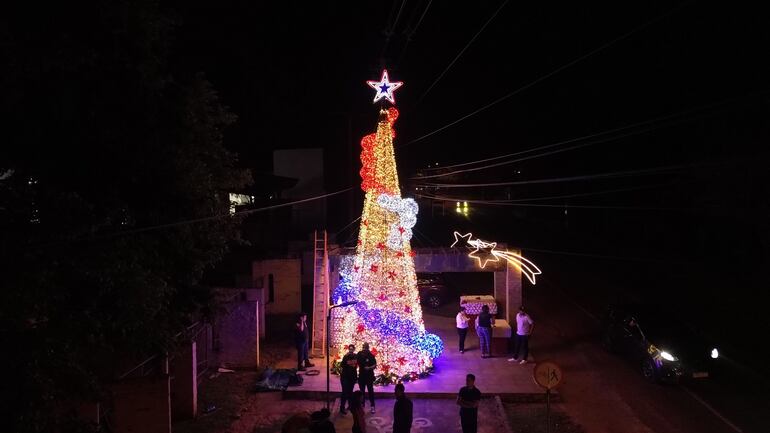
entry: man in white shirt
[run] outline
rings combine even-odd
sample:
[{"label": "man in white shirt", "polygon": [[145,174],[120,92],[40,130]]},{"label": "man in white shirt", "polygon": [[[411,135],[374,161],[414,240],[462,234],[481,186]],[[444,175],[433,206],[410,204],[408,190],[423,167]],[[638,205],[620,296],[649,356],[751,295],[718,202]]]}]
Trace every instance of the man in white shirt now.
[{"label": "man in white shirt", "polygon": [[520,364],[526,364],[527,362],[529,348],[528,347],[528,341],[534,327],[534,323],[530,316],[526,312],[524,306],[521,306],[516,316],[516,332],[514,344],[514,357],[509,359],[510,362],[519,361]]},{"label": "man in white shirt", "polygon": [[470,318],[466,315],[465,311],[465,307],[461,306],[460,311],[456,316],[456,325],[459,337],[459,349],[460,353],[464,353],[464,346],[467,333],[469,325]]}]

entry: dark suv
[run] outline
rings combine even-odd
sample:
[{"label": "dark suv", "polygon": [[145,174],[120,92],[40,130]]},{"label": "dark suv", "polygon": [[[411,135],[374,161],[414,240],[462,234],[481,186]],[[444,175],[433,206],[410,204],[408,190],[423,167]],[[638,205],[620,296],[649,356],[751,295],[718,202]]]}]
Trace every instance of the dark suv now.
[{"label": "dark suv", "polygon": [[419,295],[423,305],[427,306],[433,309],[438,309],[447,299],[447,288],[440,273],[417,273],[417,284]]}]

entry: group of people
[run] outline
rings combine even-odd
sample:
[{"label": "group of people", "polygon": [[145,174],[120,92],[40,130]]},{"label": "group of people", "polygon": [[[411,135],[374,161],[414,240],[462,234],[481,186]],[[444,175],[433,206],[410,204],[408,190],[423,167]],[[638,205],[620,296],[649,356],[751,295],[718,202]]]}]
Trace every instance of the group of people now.
[{"label": "group of people", "polygon": [[[368,392],[371,413],[375,414],[375,402],[373,388],[377,363],[375,356],[370,350],[368,343],[363,343],[361,351],[357,352],[354,344],[348,345],[348,353],[344,355],[341,361],[340,381],[342,390],[339,413],[343,416],[350,412],[353,417],[353,433],[366,433],[366,428],[364,411]],[[460,389],[456,401],[460,408],[460,418],[463,433],[477,433],[478,409],[482,393],[475,386],[475,376],[469,373],[466,377],[466,386]],[[516,332],[514,336],[514,356],[507,361],[518,361],[521,365],[527,362],[529,347],[529,338],[534,327],[534,322],[522,305],[516,316]],[[407,433],[411,430],[413,410],[413,404],[405,395],[405,388],[401,382],[395,386],[396,399],[393,411],[393,433]],[[490,312],[489,307],[485,305],[475,320],[475,325],[480,344],[482,358],[491,357],[491,340],[494,317]],[[299,317],[296,326],[295,342],[298,354],[298,371],[314,365],[308,360],[308,336],[307,316],[303,313]],[[335,433],[334,425],[329,419],[330,413],[326,408],[312,414],[310,432]],[[456,317],[456,325],[459,338],[459,353],[465,353],[465,342],[471,319],[462,305]],[[359,390],[354,392],[356,382],[359,386]]]},{"label": "group of people", "polygon": [[[376,359],[370,350],[368,343],[363,343],[362,350],[357,353],[355,351],[355,345],[351,344],[348,347],[348,353],[344,355],[341,361],[341,366],[340,377],[342,392],[340,402],[340,414],[344,415],[347,413],[346,406],[346,402],[351,412],[355,402],[363,410],[366,400],[366,391],[368,390],[371,413],[375,413],[375,404],[373,388],[374,382],[374,371],[377,365]],[[360,390],[354,394],[353,390],[357,382]]]},{"label": "group of people", "polygon": [[[481,391],[475,387],[475,378],[474,374],[467,374],[466,379],[466,385],[460,389],[455,402],[460,408],[460,420],[463,433],[476,433],[478,422],[478,409],[481,398]],[[393,409],[393,416],[392,433],[410,433],[413,419],[413,403],[405,394],[405,388],[402,382],[395,385],[395,401]],[[354,391],[349,401],[349,409],[353,417],[352,433],[367,433],[363,406],[362,391]],[[309,425],[305,427],[310,433],[337,433],[333,422],[329,419],[331,414],[328,409],[322,409],[311,414]],[[296,422],[297,426],[289,426],[290,422],[284,425],[284,432],[297,431],[300,422]]]},{"label": "group of people", "polygon": [[[516,316],[516,332],[514,335],[514,356],[507,361],[517,361],[521,364],[526,364],[529,353],[529,339],[534,327],[534,322],[528,314],[523,306],[521,306]],[[492,329],[495,323],[494,317],[490,312],[488,305],[483,305],[480,313],[475,320],[475,326],[479,341],[482,358],[488,358],[492,356],[491,349],[491,343]],[[466,308],[461,305],[460,310],[456,316],[456,326],[459,338],[459,351],[461,354],[465,352],[465,343],[471,319],[466,312]]]}]

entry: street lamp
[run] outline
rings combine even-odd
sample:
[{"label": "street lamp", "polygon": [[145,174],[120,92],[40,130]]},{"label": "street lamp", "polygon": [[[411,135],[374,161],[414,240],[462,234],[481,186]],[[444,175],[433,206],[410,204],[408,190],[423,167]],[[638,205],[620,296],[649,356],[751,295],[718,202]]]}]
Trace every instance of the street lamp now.
[{"label": "street lamp", "polygon": [[327,320],[326,325],[326,408],[331,411],[330,404],[330,324],[332,309],[341,307],[345,307],[356,304],[360,301],[350,301],[334,305],[331,305],[329,308],[326,320]]}]

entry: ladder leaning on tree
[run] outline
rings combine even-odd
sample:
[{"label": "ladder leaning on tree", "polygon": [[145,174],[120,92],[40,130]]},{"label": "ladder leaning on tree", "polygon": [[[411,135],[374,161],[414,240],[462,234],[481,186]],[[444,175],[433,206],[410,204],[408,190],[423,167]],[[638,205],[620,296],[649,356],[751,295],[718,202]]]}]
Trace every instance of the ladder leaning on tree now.
[{"label": "ladder leaning on tree", "polygon": [[327,243],[327,234],[326,230],[320,231],[316,230],[314,233],[314,255],[313,264],[314,268],[313,287],[313,320],[311,344],[311,357],[324,357],[326,344],[326,319],[328,312],[330,296],[329,287],[329,263]]}]

